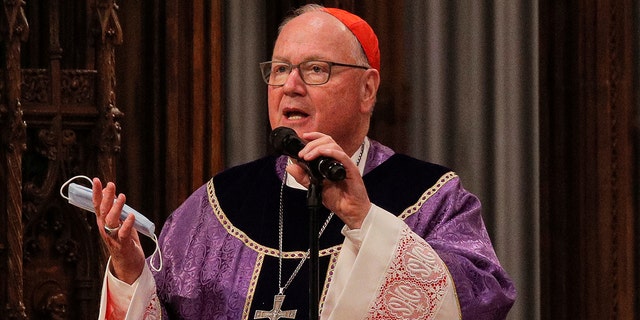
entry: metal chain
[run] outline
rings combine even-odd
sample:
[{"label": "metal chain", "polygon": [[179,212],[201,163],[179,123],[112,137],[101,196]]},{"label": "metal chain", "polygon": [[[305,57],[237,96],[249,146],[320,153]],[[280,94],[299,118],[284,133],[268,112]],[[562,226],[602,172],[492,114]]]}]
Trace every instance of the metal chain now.
[{"label": "metal chain", "polygon": [[[286,169],[283,175],[280,191],[279,212],[279,268],[278,279],[279,293],[281,296],[291,283],[300,270],[306,260],[310,254],[310,249],[308,249],[303,257],[296,267],[284,286],[281,285],[282,275],[283,247],[283,192],[287,177]],[[320,228],[318,237],[319,239],[335,214],[335,213],[331,211],[324,223]],[[364,141],[361,146],[359,156],[356,162],[356,166],[358,167],[362,158],[364,150]]]}]

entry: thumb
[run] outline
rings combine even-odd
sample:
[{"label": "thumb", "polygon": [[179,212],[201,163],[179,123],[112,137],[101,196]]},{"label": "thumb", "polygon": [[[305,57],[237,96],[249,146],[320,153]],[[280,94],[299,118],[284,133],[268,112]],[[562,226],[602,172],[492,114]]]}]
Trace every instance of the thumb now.
[{"label": "thumb", "polygon": [[305,168],[298,164],[294,162],[290,164],[286,167],[286,169],[287,173],[293,177],[297,182],[306,187],[308,187],[310,180],[307,172]]}]

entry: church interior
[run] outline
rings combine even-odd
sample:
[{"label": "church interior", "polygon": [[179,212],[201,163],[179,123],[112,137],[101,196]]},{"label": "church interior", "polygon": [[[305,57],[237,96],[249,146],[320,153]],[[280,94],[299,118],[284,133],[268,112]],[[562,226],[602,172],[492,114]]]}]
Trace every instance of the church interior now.
[{"label": "church interior", "polygon": [[[380,40],[383,79],[369,135],[401,152],[442,161],[469,171],[461,171],[486,204],[485,218],[500,260],[515,279],[519,297],[508,319],[640,319],[640,7],[636,0],[555,1],[551,0],[453,2],[444,0],[402,1],[344,0],[308,1],[143,0],[133,1],[103,0],[3,0],[0,17],[0,287],[1,319],[96,319],[108,254],[96,229],[95,215],[72,206],[59,195],[62,183],[79,174],[119,182],[118,188],[127,194],[128,202],[155,223],[157,229],[187,196],[221,170],[269,152],[265,89],[259,78],[258,63],[269,58],[280,20],[293,8],[312,2],[353,11],[371,23]],[[142,242],[150,255],[154,243]]]}]

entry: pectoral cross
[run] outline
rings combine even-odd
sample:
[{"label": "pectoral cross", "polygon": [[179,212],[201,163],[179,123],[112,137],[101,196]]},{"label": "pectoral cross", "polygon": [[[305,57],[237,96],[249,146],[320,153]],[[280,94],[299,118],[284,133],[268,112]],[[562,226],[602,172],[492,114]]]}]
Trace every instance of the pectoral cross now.
[{"label": "pectoral cross", "polygon": [[277,320],[282,318],[287,319],[295,319],[295,317],[297,310],[292,310],[282,311],[281,309],[283,302],[285,298],[285,295],[279,294],[274,296],[274,304],[273,309],[269,311],[259,310],[255,311],[254,319],[264,319]]}]

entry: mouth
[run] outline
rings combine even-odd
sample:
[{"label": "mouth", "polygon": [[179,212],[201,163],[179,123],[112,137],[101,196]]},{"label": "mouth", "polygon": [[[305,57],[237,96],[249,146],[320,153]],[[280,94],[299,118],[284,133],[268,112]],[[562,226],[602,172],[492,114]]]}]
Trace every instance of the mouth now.
[{"label": "mouth", "polygon": [[283,115],[287,120],[301,120],[309,116],[308,114],[300,110],[294,109],[290,109],[288,110],[284,110]]}]

